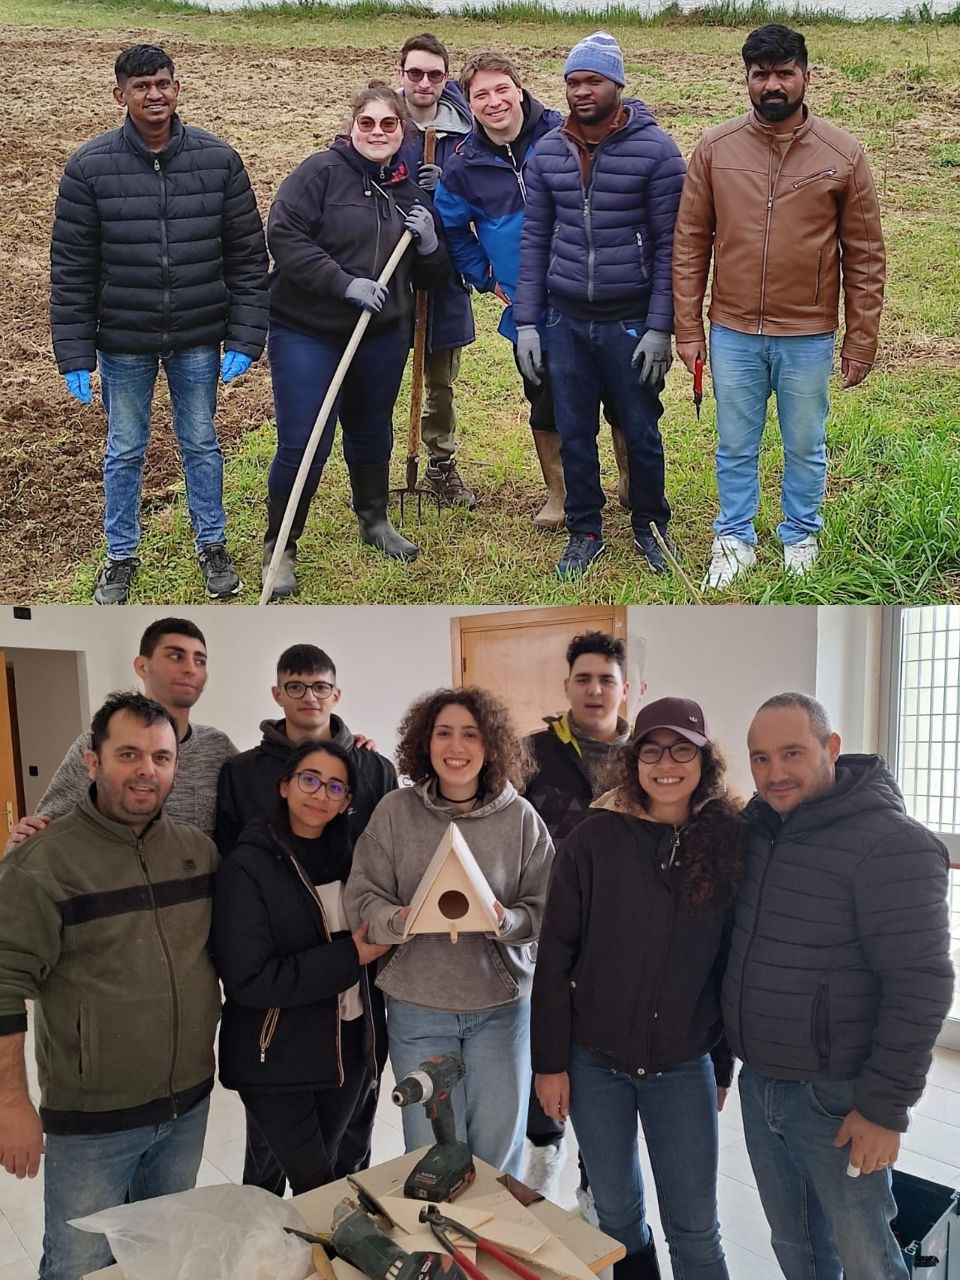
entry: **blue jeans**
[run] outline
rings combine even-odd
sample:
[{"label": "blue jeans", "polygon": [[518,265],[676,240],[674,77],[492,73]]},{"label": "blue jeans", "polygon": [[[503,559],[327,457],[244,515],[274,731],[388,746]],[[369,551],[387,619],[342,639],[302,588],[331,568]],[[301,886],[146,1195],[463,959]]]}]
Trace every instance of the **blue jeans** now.
[{"label": "blue jeans", "polygon": [[79,1280],[83,1276],[114,1261],[106,1237],[67,1226],[68,1220],[83,1217],[120,1205],[193,1188],[202,1156],[209,1104],[208,1097],[181,1116],[166,1123],[113,1133],[86,1135],[45,1135],[46,1154],[43,1161],[45,1223],[39,1280]]},{"label": "blue jeans", "polygon": [[601,398],[625,438],[629,460],[629,494],[633,533],[649,536],[650,521],[665,529],[671,514],[664,490],[664,455],[658,424],[664,410],[659,396],[663,384],[652,387],[642,382],[629,361],[646,327],[644,320],[588,321],[573,318],[551,307],[546,317],[546,348],[566,490],[565,511],[568,531],[600,536],[605,499],[601,486],[597,443]]},{"label": "blue jeans", "polygon": [[594,1197],[601,1229],[624,1244],[629,1256],[647,1246],[651,1235],[645,1219],[644,1189],[638,1154],[637,1119],[639,1115],[654,1172],[660,1216],[669,1248],[675,1280],[729,1280],[720,1238],[717,1208],[718,1135],[716,1081],[710,1055],[641,1078],[612,1068],[603,1058],[573,1043],[569,1063],[571,1118]]},{"label": "blue jeans", "polygon": [[[518,1001],[491,1009],[460,1013],[435,1010],[387,997],[387,1019],[389,1058],[397,1081],[401,1079],[428,1058],[448,1052],[463,1056],[467,1074],[452,1092],[458,1138],[468,1143],[474,1154],[494,1167],[518,1177],[522,1171],[525,1124],[531,1077],[529,1034],[530,1001]],[[401,1109],[406,1151],[434,1143],[433,1130],[422,1105],[414,1104]]]},{"label": "blue jeans", "polygon": [[853,1107],[853,1085],[848,1080],[782,1081],[763,1076],[744,1065],[740,1070],[739,1083],[745,1139],[771,1235],[772,1245],[786,1280],[866,1280],[907,1280],[908,1271],[889,1224],[897,1212],[888,1169],[853,1178],[846,1175],[850,1145],[836,1149],[832,1144],[844,1117]]},{"label": "blue jeans", "polygon": [[[393,441],[392,417],[409,351],[409,327],[402,323],[380,330],[366,330],[324,427],[308,476],[306,492],[314,493],[331,450],[338,416],[343,430],[343,452],[347,463],[376,465],[389,462]],[[269,490],[276,498],[285,500],[292,488],[303,454],[332,378],[348,343],[350,334],[315,337],[271,322],[267,341],[275,406],[278,446],[269,474]]]},{"label": "blue jeans", "polygon": [[713,526],[717,535],[732,535],[754,546],[757,538],[753,521],[759,505],[759,456],[768,399],[775,393],[784,454],[781,502],[784,518],[777,530],[783,545],[793,545],[818,532],[823,524],[819,513],[825,491],[827,469],[825,427],[829,407],[828,384],[833,365],[835,333],[790,337],[773,337],[743,333],[712,324],[710,331],[710,359],[714,394],[716,399],[718,440],[716,462],[720,512]]},{"label": "blue jeans", "polygon": [[110,559],[132,558],[140,540],[139,514],[142,474],[150,433],[153,394],[160,364],[164,367],[171,398],[173,426],[184,467],[187,501],[197,549],[226,540],[226,517],[223,505],[223,459],[214,424],[220,356],[218,345],[181,349],[162,356],[98,353],[102,395],[108,418],[108,434],[103,469],[105,493],[105,529]]}]

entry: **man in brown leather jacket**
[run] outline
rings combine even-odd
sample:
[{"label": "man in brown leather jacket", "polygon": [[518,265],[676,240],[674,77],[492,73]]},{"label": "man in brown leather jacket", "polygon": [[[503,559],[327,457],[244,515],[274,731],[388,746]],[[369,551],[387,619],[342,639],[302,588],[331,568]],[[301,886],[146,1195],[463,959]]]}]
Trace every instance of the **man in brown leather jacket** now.
[{"label": "man in brown leather jacket", "polygon": [[751,112],[705,131],[690,161],[675,228],[673,265],[676,351],[690,372],[707,354],[702,312],[711,257],[714,275],[709,310],[712,381],[717,404],[717,478],[720,508],[705,587],[724,588],[756,561],[754,519],[759,503],[759,452],[769,395],[775,393],[784,449],[783,520],[778,528],[787,571],[803,575],[815,562],[826,476],[825,426],[842,280],[846,324],[840,362],[844,387],[854,387],[867,376],[875,359],[885,274],[885,255],[876,193],[864,152],[854,137],[810,113],[803,101],[809,77],[804,37],[782,25],[769,24],[752,31],[742,48]]}]

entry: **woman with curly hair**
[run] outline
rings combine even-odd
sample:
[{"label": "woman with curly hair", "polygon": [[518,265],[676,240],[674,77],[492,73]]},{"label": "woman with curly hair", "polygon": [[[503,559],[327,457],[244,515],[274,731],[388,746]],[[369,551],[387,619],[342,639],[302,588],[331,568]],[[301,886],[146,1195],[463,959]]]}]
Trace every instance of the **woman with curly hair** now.
[{"label": "woman with curly hair", "polygon": [[[521,1171],[530,1073],[529,1014],[535,943],[539,935],[553,848],[546,826],[531,805],[518,794],[532,767],[504,705],[484,689],[441,689],[414,702],[401,723],[397,765],[413,784],[383,797],[357,844],[344,902],[352,928],[368,923],[368,942],[396,946],[382,966],[376,983],[387,996],[388,1048],[395,1077],[399,1080],[431,1056],[452,1052],[464,1056],[467,1076],[452,1094],[458,1134],[479,1158],[518,1177]],[[448,934],[402,935],[411,901],[449,823],[455,822],[495,895],[499,929],[494,933],[462,933],[454,946]],[[434,1142],[433,1132],[421,1106],[401,1110],[406,1150]]]},{"label": "woman with curly hair", "polygon": [[594,812],[563,843],[552,872],[533,993],[532,1039],[536,1092],[546,1115],[561,1121],[571,1114],[602,1229],[625,1245],[628,1255],[614,1266],[615,1280],[650,1280],[660,1276],[653,1239],[646,1221],[637,1136],[638,1113],[653,1168],[661,1217],[675,1275],[703,1280],[728,1280],[717,1216],[718,1113],[732,1078],[732,1058],[723,1038],[719,997],[734,896],[742,873],[743,857],[740,812],[724,786],[724,759],[709,736],[699,704],[685,699],[664,697],[639,711],[630,742],[620,749],[621,784],[594,802]]}]

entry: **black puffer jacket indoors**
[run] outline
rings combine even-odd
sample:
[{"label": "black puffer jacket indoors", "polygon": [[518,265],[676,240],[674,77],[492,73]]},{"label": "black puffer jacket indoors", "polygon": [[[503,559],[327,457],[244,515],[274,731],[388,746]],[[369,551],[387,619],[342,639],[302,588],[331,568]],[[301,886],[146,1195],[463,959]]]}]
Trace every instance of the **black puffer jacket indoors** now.
[{"label": "black puffer jacket indoors", "polygon": [[152,354],[224,342],[226,347],[257,359],[264,348],[267,324],[267,258],[262,223],[246,171],[238,154],[221,139],[172,117],[172,136],[160,153],[152,153],[128,117],[123,126],[88,142],[70,157],[59,187],[51,245],[51,319],[53,343],[60,373],[96,368],[96,350],[113,353]]},{"label": "black puffer jacket indoors", "polygon": [[922,1092],[934,1042],[951,1002],[953,989],[947,904],[948,855],[934,834],[906,815],[901,794],[881,757],[870,755],[840,756],[833,790],[789,812],[785,821],[756,796],[745,811],[750,827],[746,871],[738,899],[730,957],[722,992],[726,1034],[734,1054],[760,1073],[784,1080],[853,1079],[855,1107],[870,1121],[901,1132],[907,1128],[907,1110]]}]

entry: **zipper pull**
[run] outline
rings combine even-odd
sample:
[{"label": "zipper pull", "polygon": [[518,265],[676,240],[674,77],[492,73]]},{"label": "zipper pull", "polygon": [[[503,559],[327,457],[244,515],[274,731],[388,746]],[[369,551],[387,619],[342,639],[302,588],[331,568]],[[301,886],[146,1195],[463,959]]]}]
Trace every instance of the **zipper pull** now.
[{"label": "zipper pull", "polygon": [[260,1061],[261,1065],[265,1063],[265,1050],[261,1049],[260,1052]]},{"label": "zipper pull", "polygon": [[768,210],[772,208],[773,200],[774,198],[772,192],[768,198],[767,207]]},{"label": "zipper pull", "polygon": [[155,171],[159,172],[161,167],[157,158],[154,158],[154,165]]}]

